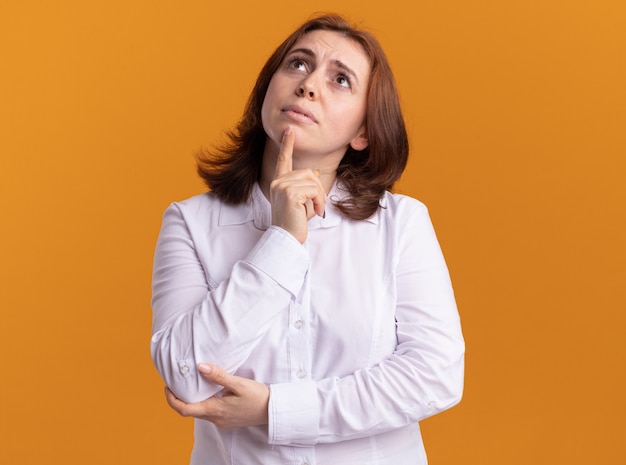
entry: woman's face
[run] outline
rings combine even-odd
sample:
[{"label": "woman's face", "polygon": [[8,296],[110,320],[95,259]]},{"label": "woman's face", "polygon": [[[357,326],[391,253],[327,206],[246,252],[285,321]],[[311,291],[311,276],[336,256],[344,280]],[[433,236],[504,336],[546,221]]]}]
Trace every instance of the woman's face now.
[{"label": "woman's face", "polygon": [[364,122],[371,64],[361,45],[334,31],[317,30],[305,34],[291,49],[271,79],[262,107],[262,121],[269,143],[279,147],[282,135],[289,124],[295,130],[294,160],[327,157],[339,163],[349,145],[358,151],[368,147]]}]

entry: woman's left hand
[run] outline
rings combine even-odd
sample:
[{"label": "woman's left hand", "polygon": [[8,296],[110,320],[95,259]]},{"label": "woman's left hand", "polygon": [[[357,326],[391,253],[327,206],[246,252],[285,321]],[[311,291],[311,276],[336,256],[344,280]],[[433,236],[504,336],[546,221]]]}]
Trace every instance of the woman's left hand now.
[{"label": "woman's left hand", "polygon": [[186,403],[177,398],[169,388],[165,388],[166,399],[171,408],[183,416],[188,416],[209,421],[224,429],[230,429],[267,424],[268,416],[269,388],[265,385],[249,379],[229,374],[222,369],[202,362],[198,367],[199,373],[206,379],[225,388],[221,397],[214,396],[198,403]]}]

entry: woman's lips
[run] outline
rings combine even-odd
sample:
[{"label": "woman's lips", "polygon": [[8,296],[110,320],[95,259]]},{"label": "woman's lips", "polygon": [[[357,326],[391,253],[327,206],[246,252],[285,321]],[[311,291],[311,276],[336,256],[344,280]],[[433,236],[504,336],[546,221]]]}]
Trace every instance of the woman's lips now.
[{"label": "woman's lips", "polygon": [[295,121],[306,123],[316,123],[317,121],[312,113],[305,109],[298,106],[293,105],[282,108],[282,112],[286,113],[288,117]]}]

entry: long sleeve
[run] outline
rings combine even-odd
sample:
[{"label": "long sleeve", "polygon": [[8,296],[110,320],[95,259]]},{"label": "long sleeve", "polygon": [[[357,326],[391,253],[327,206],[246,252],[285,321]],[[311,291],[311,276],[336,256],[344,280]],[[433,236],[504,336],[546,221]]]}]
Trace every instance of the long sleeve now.
[{"label": "long sleeve", "polygon": [[[398,211],[393,210],[399,205],[389,205],[385,214],[399,217],[386,240],[393,258],[391,262],[395,300],[391,318],[395,318],[395,336],[398,343],[389,355],[373,366],[360,368],[349,374],[298,383],[278,383],[271,386],[269,414],[269,444],[308,446],[368,437],[398,429],[447,409],[460,401],[463,389],[464,361],[464,346],[459,317],[447,268],[427,211],[423,204],[412,202],[401,202]],[[349,328],[343,328],[347,341],[351,337]],[[366,273],[372,270],[358,270],[357,273]]]},{"label": "long sleeve", "polygon": [[241,258],[235,260],[228,275],[216,282],[207,269],[212,258],[207,250],[206,215],[198,215],[197,210],[188,216],[180,204],[173,204],[166,210],[156,248],[153,271],[153,335],[151,341],[151,355],[158,370],[168,387],[185,402],[197,402],[213,395],[222,388],[208,382],[197,374],[196,365],[201,362],[214,363],[233,373],[241,366],[276,319],[289,308],[289,303],[300,291],[308,265],[308,256],[305,249],[290,235],[278,228],[271,227],[264,232],[258,230],[258,242],[249,244],[245,237],[235,243],[238,250],[243,250]]}]

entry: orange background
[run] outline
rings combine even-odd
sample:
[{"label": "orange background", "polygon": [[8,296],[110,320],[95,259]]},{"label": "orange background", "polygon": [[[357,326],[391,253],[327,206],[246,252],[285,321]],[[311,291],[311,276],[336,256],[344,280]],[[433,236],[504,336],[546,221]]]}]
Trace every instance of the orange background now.
[{"label": "orange background", "polygon": [[[621,0],[389,1],[314,1],[315,9],[343,12],[376,32],[396,72],[412,145],[412,160],[398,189],[428,203],[453,277],[467,343],[466,398],[458,407],[422,423],[431,464],[626,464],[625,224],[626,178],[626,8]],[[297,2],[150,1],[146,0],[43,1],[15,0],[0,4],[0,358],[0,464],[186,464],[192,441],[192,424],[166,408],[160,381],[149,359],[151,259],[162,213],[167,204],[204,190],[195,174],[192,152],[217,140],[238,118],[260,67],[278,43],[312,12]]]}]

